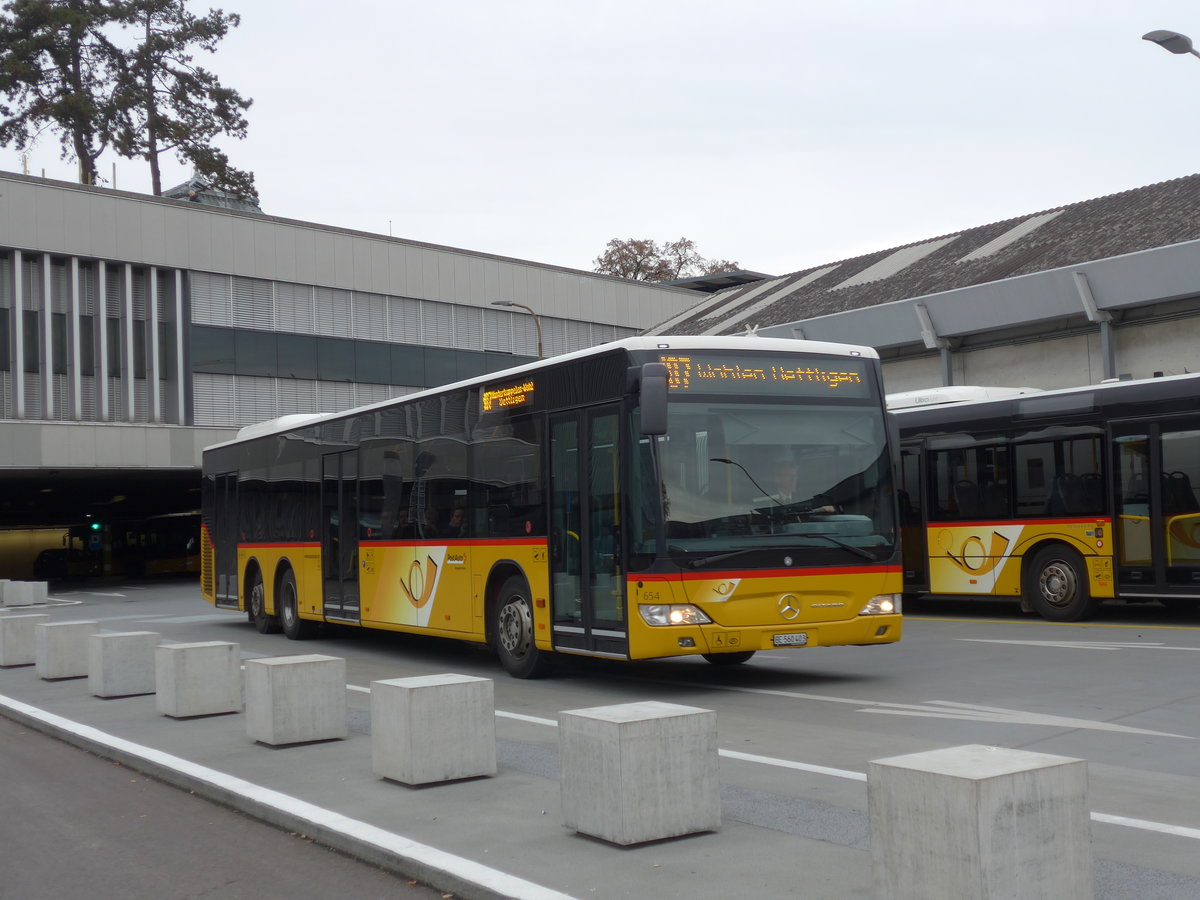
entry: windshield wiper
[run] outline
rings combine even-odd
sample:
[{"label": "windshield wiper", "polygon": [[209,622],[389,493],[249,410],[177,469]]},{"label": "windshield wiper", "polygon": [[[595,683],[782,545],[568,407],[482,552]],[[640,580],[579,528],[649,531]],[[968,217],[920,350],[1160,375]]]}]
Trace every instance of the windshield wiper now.
[{"label": "windshield wiper", "polygon": [[824,539],[837,546],[869,560],[873,562],[878,561],[878,558],[872,553],[865,549],[849,543],[824,533],[805,533],[803,537],[815,537]]},{"label": "windshield wiper", "polygon": [[697,568],[709,564],[723,561],[744,554],[754,552],[758,552],[763,548],[742,548],[736,550],[704,557],[699,557],[694,559],[688,560],[687,565],[692,568]]}]

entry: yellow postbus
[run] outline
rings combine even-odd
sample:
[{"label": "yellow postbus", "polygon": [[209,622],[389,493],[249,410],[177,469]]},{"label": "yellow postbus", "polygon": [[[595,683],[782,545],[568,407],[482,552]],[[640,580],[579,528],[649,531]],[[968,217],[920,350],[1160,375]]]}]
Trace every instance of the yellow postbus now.
[{"label": "yellow postbus", "polygon": [[878,358],[871,348],[760,338],[636,337],[334,415],[293,417],[244,429],[236,439],[204,451],[202,591],[218,607],[243,610],[258,629],[303,638],[322,622],[419,633],[489,644],[509,672],[521,678],[544,674],[558,653],[630,659],[700,654],[715,664],[742,663],[759,649],[888,644],[901,638],[901,574],[893,477],[895,459],[883,404]]},{"label": "yellow postbus", "polygon": [[1170,608],[1192,608],[1200,596],[1200,375],[1182,375],[1050,391],[954,387],[889,395],[888,405],[898,425],[901,443],[900,503],[905,592],[950,596],[1018,597],[1023,607],[1051,620],[1076,621],[1092,617],[1103,600],[1156,601]]}]

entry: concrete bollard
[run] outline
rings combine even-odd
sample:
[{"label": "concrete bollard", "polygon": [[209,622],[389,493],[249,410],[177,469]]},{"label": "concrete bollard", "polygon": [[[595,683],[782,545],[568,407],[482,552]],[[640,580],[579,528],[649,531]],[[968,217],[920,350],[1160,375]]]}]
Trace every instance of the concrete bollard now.
[{"label": "concrete bollard", "polygon": [[1086,760],[980,745],[968,745],[869,762],[868,797],[874,894],[880,900],[1088,900],[1094,896]]},{"label": "concrete bollard", "polygon": [[3,585],[2,605],[6,607],[18,607],[45,604],[48,599],[48,582],[9,581]]},{"label": "concrete bollard", "polygon": [[35,627],[35,661],[37,674],[40,678],[48,680],[88,676],[88,638],[99,631],[98,621],[76,621],[50,622],[39,624]]},{"label": "concrete bollard", "polygon": [[371,682],[371,730],[373,771],[377,776],[410,785],[431,783],[496,774],[494,687],[493,680],[457,674],[441,674]]},{"label": "concrete bollard", "polygon": [[564,824],[575,830],[622,846],[718,829],[720,824],[719,775],[715,711],[686,706],[651,701],[560,712],[559,721],[561,790]]},{"label": "concrete bollard", "polygon": [[0,667],[31,665],[36,662],[36,647],[35,626],[50,622],[52,618],[46,614],[0,615]]},{"label": "concrete bollard", "polygon": [[343,738],[347,737],[346,659],[315,654],[286,657],[247,660],[245,664],[245,696],[248,736],[253,740],[271,745],[282,745]]},{"label": "concrete bollard", "polygon": [[99,633],[90,636],[88,647],[88,687],[93,695],[106,698],[155,693],[156,688],[154,652],[160,637],[156,632],[140,631],[120,633]]},{"label": "concrete bollard", "polygon": [[240,648],[237,643],[215,641],[180,644],[161,644],[155,648],[155,680],[157,709],[161,714],[178,718],[238,712],[242,710],[242,686]]}]

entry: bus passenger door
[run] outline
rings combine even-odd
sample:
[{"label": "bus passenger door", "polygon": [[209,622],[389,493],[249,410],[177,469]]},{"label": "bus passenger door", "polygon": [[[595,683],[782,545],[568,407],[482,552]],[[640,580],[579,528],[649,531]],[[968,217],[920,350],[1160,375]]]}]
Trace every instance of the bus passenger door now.
[{"label": "bus passenger door", "polygon": [[359,621],[358,540],[357,450],[325,455],[322,459],[321,505],[322,511],[322,564],[324,595],[324,614],[327,619]]},{"label": "bus passenger door", "polygon": [[1196,490],[1200,483],[1200,422],[1114,423],[1113,434],[1114,487],[1116,500],[1117,582],[1122,596],[1197,596],[1200,592],[1200,500]]},{"label": "bus passenger door", "polygon": [[628,643],[622,551],[619,454],[620,442],[619,409],[616,405],[551,417],[551,589],[554,645],[562,649],[574,648],[602,655],[627,657]]}]

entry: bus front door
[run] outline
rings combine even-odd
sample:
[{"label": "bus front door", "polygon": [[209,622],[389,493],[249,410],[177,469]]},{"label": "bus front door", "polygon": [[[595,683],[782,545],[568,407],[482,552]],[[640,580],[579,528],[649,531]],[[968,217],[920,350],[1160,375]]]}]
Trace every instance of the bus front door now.
[{"label": "bus front door", "polygon": [[324,616],[330,620],[359,621],[357,451],[344,451],[326,455],[322,459],[322,480],[321,484],[323,601]]},{"label": "bus front door", "polygon": [[1200,479],[1200,420],[1166,420],[1159,422],[1115,423],[1113,433],[1114,486],[1116,499],[1117,583],[1122,597],[1194,598],[1200,596],[1200,497],[1197,493]]},{"label": "bus front door", "polygon": [[628,633],[622,560],[619,449],[620,445],[619,407],[609,406],[555,416],[551,420],[551,587],[554,643],[557,648],[582,650],[593,654],[626,658],[628,654]]}]

